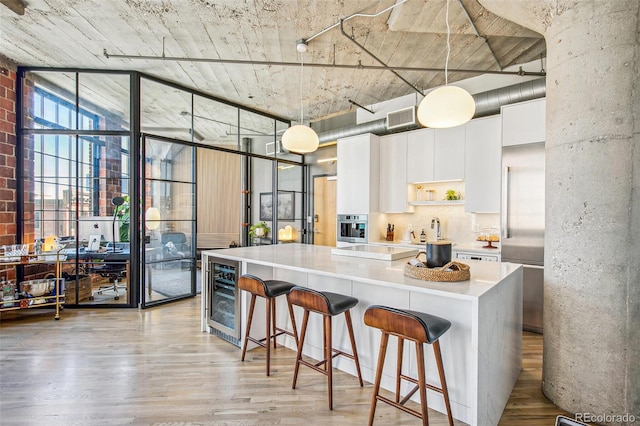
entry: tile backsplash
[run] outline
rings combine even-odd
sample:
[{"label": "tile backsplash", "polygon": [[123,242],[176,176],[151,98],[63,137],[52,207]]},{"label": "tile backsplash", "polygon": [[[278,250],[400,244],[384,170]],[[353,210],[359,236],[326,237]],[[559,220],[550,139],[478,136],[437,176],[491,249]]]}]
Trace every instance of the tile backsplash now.
[{"label": "tile backsplash", "polygon": [[[411,227],[415,235],[411,242],[419,243],[420,232],[424,229],[428,240],[436,240],[436,229],[431,229],[431,221],[433,217],[438,217],[441,224],[441,236],[445,239],[460,244],[474,243],[481,229],[493,227],[499,233],[500,217],[499,213],[466,213],[464,204],[442,204],[438,205],[422,205],[414,206],[414,213],[408,213],[380,214],[375,216],[377,223],[370,223],[370,231],[369,238],[370,242],[385,241],[387,223],[395,224],[394,241],[399,242],[403,240],[404,232]],[[442,201],[446,195],[446,191],[451,189],[460,193],[464,202],[464,182],[441,182],[437,183],[421,183],[422,200],[426,200],[425,195],[425,190],[432,190],[433,201]],[[411,192],[412,201],[417,199],[416,189],[414,184]]]}]

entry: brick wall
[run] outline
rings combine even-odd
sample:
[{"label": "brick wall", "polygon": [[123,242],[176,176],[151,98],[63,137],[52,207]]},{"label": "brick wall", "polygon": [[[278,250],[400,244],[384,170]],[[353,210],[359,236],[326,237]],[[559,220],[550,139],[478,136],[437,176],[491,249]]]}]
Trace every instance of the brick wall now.
[{"label": "brick wall", "polygon": [[[16,121],[16,68],[0,61],[0,245],[15,244],[17,240],[16,215],[17,204],[16,191],[16,131],[15,127]],[[13,275],[6,278],[15,278]]]}]

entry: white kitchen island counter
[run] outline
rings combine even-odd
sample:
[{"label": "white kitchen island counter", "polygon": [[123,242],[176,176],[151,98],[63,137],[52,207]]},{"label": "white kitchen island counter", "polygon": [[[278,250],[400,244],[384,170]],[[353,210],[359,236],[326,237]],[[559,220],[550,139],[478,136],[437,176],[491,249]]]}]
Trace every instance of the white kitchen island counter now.
[{"label": "white kitchen island counter", "polygon": [[[446,283],[423,281],[404,276],[403,269],[407,259],[387,261],[331,255],[331,247],[296,244],[281,244],[268,246],[244,247],[203,252],[203,265],[212,257],[240,261],[240,273],[249,273],[265,279],[286,280],[301,286],[350,295],[359,298],[359,304],[351,311],[363,377],[373,383],[381,332],[364,325],[362,318],[367,307],[376,304],[425,312],[445,318],[453,323],[450,330],[440,339],[444,365],[454,418],[473,425],[497,425],[520,371],[522,342],[522,266],[515,264],[494,262],[464,261],[471,266],[471,280],[462,282]],[[322,322],[318,316],[311,315],[304,353],[316,359],[322,359]],[[389,390],[395,389],[396,340],[391,338],[381,386]],[[343,317],[334,318],[333,337],[334,346],[342,350],[351,351]],[[427,382],[440,386],[432,351],[426,347]],[[264,335],[264,304],[256,306],[251,335]],[[416,376],[414,345],[406,344],[404,351],[404,371]],[[441,395],[428,390],[429,407],[445,413]],[[241,335],[244,336],[249,296],[243,294],[241,300]],[[353,361],[337,357],[333,365],[355,375]],[[278,325],[290,327],[285,303],[278,304]],[[203,331],[208,331],[206,324],[208,291],[203,282]],[[279,342],[295,350],[295,342],[288,336],[281,336]],[[413,386],[403,382],[403,395]],[[297,322],[301,322],[301,313],[296,310]]]}]

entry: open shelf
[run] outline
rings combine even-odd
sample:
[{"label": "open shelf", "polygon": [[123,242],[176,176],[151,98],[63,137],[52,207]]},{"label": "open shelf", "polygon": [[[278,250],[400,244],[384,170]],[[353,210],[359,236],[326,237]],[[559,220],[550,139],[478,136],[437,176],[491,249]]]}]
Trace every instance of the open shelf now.
[{"label": "open shelf", "polygon": [[464,204],[464,200],[450,200],[452,201],[444,200],[437,200],[435,201],[411,201],[410,200],[409,205],[417,206],[422,205],[426,206],[429,205],[439,206],[446,205],[462,205]]}]

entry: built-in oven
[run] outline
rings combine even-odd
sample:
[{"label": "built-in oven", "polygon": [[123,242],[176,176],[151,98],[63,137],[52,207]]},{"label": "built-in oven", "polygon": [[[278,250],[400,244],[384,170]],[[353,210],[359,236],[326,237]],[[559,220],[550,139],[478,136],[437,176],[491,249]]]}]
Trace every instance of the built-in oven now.
[{"label": "built-in oven", "polygon": [[341,242],[364,243],[368,242],[368,215],[337,215],[337,241]]}]

